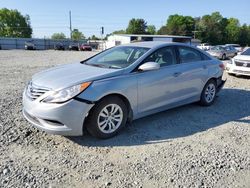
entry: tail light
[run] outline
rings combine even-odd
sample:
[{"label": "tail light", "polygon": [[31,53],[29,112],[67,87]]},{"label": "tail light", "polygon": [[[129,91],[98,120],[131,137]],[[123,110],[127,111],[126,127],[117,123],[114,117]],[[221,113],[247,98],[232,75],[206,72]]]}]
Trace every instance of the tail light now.
[{"label": "tail light", "polygon": [[220,65],[219,63],[219,67],[223,70],[225,70],[225,66],[222,62]]}]

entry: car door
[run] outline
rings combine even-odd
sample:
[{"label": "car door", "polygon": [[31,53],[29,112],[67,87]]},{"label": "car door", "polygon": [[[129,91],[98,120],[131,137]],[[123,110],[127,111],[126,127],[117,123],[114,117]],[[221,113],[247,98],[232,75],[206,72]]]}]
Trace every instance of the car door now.
[{"label": "car door", "polygon": [[178,46],[178,52],[181,68],[181,70],[182,74],[180,78],[182,79],[180,88],[183,88],[182,93],[182,95],[183,99],[190,100],[190,101],[195,100],[193,101],[199,100],[200,95],[206,81],[208,77],[208,67],[210,63],[211,59],[197,50],[193,48],[184,46]]},{"label": "car door", "polygon": [[180,70],[180,66],[177,61],[176,56],[175,49],[172,47],[166,47],[159,49],[154,52],[148,57],[142,63],[151,62],[155,62],[160,64],[160,68],[157,70],[148,71],[142,72],[138,72],[137,76],[138,82],[138,112],[143,113],[151,111],[175,102],[178,98],[182,89],[178,86],[182,85],[182,79],[178,76],[181,74]]}]

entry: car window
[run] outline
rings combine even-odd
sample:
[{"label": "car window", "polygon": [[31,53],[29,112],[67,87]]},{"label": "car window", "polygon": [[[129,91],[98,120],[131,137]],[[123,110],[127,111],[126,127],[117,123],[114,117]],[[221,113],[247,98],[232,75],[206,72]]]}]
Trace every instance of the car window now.
[{"label": "car window", "polygon": [[250,56],[250,48],[249,48],[245,50],[241,55],[246,55]]},{"label": "car window", "polygon": [[143,61],[146,62],[154,62],[159,63],[161,67],[163,66],[167,66],[177,64],[175,53],[173,48],[171,47],[167,47],[159,49],[154,52],[148,57]]},{"label": "car window", "polygon": [[203,60],[201,55],[200,52],[194,49],[186,47],[178,47],[179,51],[180,62],[182,63],[186,63],[193,62],[201,61]]},{"label": "car window", "polygon": [[124,68],[135,62],[135,61],[149,50],[149,48],[138,47],[132,46],[119,46],[121,47],[117,47],[110,49],[109,49],[95,56],[84,62],[85,64],[95,66],[99,66],[105,68]]}]

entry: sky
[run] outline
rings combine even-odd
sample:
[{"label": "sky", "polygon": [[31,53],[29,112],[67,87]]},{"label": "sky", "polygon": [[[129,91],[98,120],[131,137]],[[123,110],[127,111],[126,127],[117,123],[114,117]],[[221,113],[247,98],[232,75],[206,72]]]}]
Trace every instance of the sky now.
[{"label": "sky", "polygon": [[0,8],[16,9],[24,15],[29,14],[31,21],[31,25],[33,29],[33,37],[41,38],[49,37],[55,32],[63,32],[68,38],[70,34],[69,23],[69,11],[71,11],[72,21],[72,28],[78,28],[87,37],[94,35],[100,37],[100,29],[103,25],[106,34],[111,33],[116,30],[126,29],[128,23],[131,18],[142,18],[146,21],[148,25],[155,25],[157,29],[166,24],[166,21],[169,15],[176,14],[187,16],[197,17],[217,11],[219,11],[223,16],[228,18],[233,17],[238,18],[241,24],[245,23],[250,25],[250,0],[169,0],[157,0],[153,1],[147,0],[125,0],[121,1],[117,0],[107,0],[103,1],[99,0],[76,0],[72,1],[66,0],[45,0],[41,1],[27,0],[0,0]]}]

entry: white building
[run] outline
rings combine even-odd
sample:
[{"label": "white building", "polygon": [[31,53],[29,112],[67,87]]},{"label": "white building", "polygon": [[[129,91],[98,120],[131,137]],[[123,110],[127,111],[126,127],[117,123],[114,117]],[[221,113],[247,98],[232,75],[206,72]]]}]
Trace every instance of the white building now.
[{"label": "white building", "polygon": [[141,41],[157,41],[174,42],[179,42],[184,43],[191,44],[191,37],[185,36],[164,35],[146,35],[128,34],[115,34],[110,36],[109,36],[106,42],[106,48],[110,48],[121,44],[127,44],[132,42]]}]

